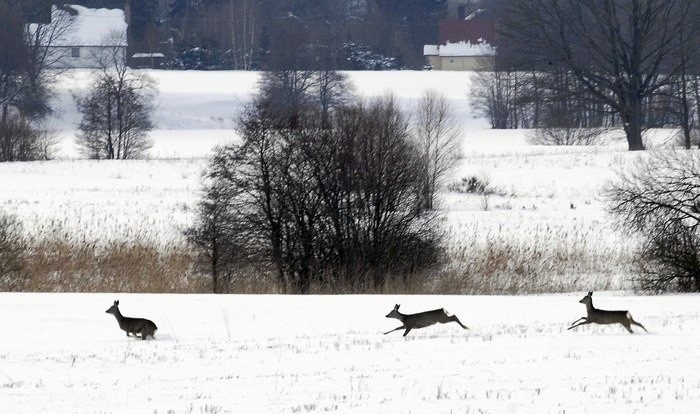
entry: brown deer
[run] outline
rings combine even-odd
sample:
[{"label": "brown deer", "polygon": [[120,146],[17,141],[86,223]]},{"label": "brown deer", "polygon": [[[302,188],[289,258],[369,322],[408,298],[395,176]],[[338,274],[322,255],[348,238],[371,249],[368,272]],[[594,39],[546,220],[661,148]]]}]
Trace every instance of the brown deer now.
[{"label": "brown deer", "polygon": [[566,330],[569,330],[582,325],[594,323],[597,324],[609,324],[618,323],[624,326],[629,333],[633,333],[630,324],[638,326],[648,332],[644,326],[633,319],[629,311],[625,310],[613,311],[596,309],[593,305],[592,300],[592,292],[590,292],[578,302],[586,305],[587,315],[588,316],[580,318],[572,323],[572,325]]},{"label": "brown deer", "polygon": [[390,313],[386,315],[386,318],[395,318],[402,322],[403,325],[390,331],[384,333],[385,335],[400,329],[406,329],[402,336],[405,336],[413,329],[423,328],[438,323],[456,322],[464,329],[468,329],[468,327],[462,324],[455,315],[449,315],[444,309],[440,309],[412,314],[403,314],[399,312],[400,305],[396,304],[394,308]]},{"label": "brown deer", "polygon": [[106,312],[114,315],[116,318],[120,328],[125,331],[127,336],[133,335],[144,340],[149,336],[155,339],[154,334],[158,327],[150,320],[142,318],[138,318],[124,317],[119,310],[118,306],[120,301],[116,300],[110,308]]}]

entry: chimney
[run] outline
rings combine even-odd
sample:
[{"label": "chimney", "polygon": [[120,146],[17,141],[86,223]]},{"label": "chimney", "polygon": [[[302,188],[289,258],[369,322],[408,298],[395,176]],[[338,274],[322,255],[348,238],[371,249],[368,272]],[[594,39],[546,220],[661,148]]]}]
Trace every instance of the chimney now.
[{"label": "chimney", "polygon": [[129,3],[125,1],[124,5],[124,9],[125,21],[127,23],[127,27],[131,25],[131,8]]}]

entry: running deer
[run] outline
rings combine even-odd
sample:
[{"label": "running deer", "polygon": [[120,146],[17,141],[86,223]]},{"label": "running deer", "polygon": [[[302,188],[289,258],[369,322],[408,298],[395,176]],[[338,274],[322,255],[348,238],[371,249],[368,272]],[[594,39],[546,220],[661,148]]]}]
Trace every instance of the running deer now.
[{"label": "running deer", "polygon": [[127,336],[133,335],[139,338],[138,333],[143,341],[149,336],[155,339],[154,334],[158,327],[150,320],[142,318],[138,318],[124,317],[119,310],[118,306],[120,301],[116,300],[110,308],[106,312],[114,315],[116,318],[120,328],[126,332]]},{"label": "running deer", "polygon": [[587,313],[587,317],[583,317],[573,322],[571,326],[566,330],[569,330],[582,325],[594,323],[597,324],[609,324],[618,323],[622,325],[627,329],[629,333],[633,333],[630,324],[638,326],[648,332],[644,326],[633,319],[629,311],[623,310],[619,311],[599,310],[594,307],[592,301],[592,293],[591,291],[578,302],[586,305]]},{"label": "running deer", "polygon": [[455,315],[449,315],[444,309],[440,309],[412,314],[403,314],[399,312],[400,305],[396,304],[394,308],[390,313],[386,315],[386,318],[395,318],[402,322],[403,325],[390,331],[384,333],[385,335],[400,329],[406,329],[402,336],[405,336],[413,329],[423,328],[438,323],[456,322],[464,329],[468,329],[468,327],[462,324]]}]

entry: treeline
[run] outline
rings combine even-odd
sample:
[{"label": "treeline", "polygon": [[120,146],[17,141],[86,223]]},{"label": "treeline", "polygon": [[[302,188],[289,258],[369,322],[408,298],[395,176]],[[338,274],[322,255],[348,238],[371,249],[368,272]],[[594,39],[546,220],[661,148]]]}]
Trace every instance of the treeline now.
[{"label": "treeline", "polygon": [[26,2],[19,0],[0,0],[0,162],[37,160],[50,158],[54,142],[53,133],[46,127],[43,121],[52,111],[49,100],[52,96],[52,84],[58,73],[45,70],[56,60],[56,56],[41,46],[61,36],[68,27],[67,22],[57,21],[53,24],[34,27],[25,24],[27,16],[23,11],[31,10]]},{"label": "treeline", "polygon": [[[447,0],[333,0],[313,1],[269,0],[172,0],[167,2],[156,0],[130,0],[131,12],[130,45],[134,52],[161,52],[165,54],[165,67],[173,69],[216,69],[271,70],[290,66],[289,59],[294,59],[299,69],[311,70],[320,67],[337,70],[348,69],[376,70],[404,68],[421,68],[424,63],[422,49],[424,44],[434,43],[437,38],[437,21],[447,15]],[[125,0],[78,0],[73,3],[93,7],[123,7]]]},{"label": "treeline", "polygon": [[498,56],[493,71],[477,74],[473,90],[474,106],[490,118],[493,128],[546,128],[564,131],[577,128],[621,127],[625,133],[631,150],[645,149],[642,130],[653,127],[677,127],[682,133],[682,144],[687,148],[698,144],[695,130],[699,120],[700,96],[700,57],[698,53],[700,30],[700,4],[691,0],[622,0],[613,2],[598,0],[494,0],[491,5],[497,17],[499,32]]}]

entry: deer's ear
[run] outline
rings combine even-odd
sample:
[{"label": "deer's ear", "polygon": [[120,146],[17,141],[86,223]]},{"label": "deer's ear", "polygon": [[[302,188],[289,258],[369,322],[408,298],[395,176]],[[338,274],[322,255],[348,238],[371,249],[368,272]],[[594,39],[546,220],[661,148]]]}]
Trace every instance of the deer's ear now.
[{"label": "deer's ear", "polygon": [[590,291],[588,293],[589,298],[590,297],[592,297],[592,293],[594,292]]},{"label": "deer's ear", "polygon": [[115,300],[117,301],[114,301],[114,305],[119,305],[119,300]]},{"label": "deer's ear", "polygon": [[398,310],[400,306],[400,304],[396,304],[394,308],[394,310]]}]

